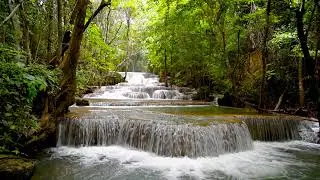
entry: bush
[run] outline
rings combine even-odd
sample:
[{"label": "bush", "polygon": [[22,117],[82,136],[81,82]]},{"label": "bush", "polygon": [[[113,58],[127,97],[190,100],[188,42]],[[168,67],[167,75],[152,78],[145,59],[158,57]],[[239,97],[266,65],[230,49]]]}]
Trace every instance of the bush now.
[{"label": "bush", "polygon": [[34,65],[26,66],[22,63],[18,62],[10,62],[0,61],[0,151],[12,152],[13,151],[17,152],[22,146],[22,142],[28,138],[38,127],[38,121],[32,113],[32,107],[34,98],[38,95],[39,92],[48,91],[48,93],[53,93],[58,86],[58,72],[48,70],[44,65]]},{"label": "bush", "polygon": [[87,90],[88,86],[103,86],[114,85],[119,83],[123,81],[123,79],[121,75],[119,73],[115,72],[107,72],[93,73],[87,70],[83,70],[83,69],[77,71],[77,96],[81,97],[86,90]]}]

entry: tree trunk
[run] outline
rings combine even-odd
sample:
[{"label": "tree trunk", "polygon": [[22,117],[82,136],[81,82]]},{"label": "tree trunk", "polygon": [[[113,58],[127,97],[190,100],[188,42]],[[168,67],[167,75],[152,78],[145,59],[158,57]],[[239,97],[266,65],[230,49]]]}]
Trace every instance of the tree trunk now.
[{"label": "tree trunk", "polygon": [[223,56],[226,62],[226,64],[228,71],[230,77],[231,72],[230,74],[231,68],[230,63],[226,53],[226,39],[224,29],[222,29],[221,32],[222,36],[223,48]]},{"label": "tree trunk", "polygon": [[60,61],[62,48],[63,29],[62,19],[63,15],[62,12],[63,12],[62,8],[62,4],[61,0],[57,0],[57,19],[58,21],[57,26],[58,36],[57,41],[58,39],[57,48],[57,60]]},{"label": "tree trunk", "polygon": [[283,100],[283,98],[285,94],[286,90],[285,89],[279,98],[278,103],[277,102],[275,109],[274,107],[274,111],[278,111],[279,107],[280,107]]},{"label": "tree trunk", "polygon": [[236,70],[238,65],[240,61],[240,55],[241,57],[240,50],[240,40],[241,30],[238,30],[237,35],[237,56],[236,63],[234,65],[232,72],[232,89],[233,93],[236,93],[236,88],[237,90],[236,85],[237,87],[236,80]]},{"label": "tree trunk", "polygon": [[48,23],[47,44],[47,62],[49,65],[49,63],[51,59],[51,54],[52,38],[52,29],[53,13],[53,4],[52,0],[49,0],[47,1],[48,5],[47,3],[48,13]]},{"label": "tree trunk", "polygon": [[[165,46],[164,53],[164,67],[165,65],[164,70],[165,86],[166,87],[168,87],[168,82],[167,73],[168,75],[167,66],[167,50]],[[170,4],[169,0],[166,0],[166,5],[167,7],[165,17],[165,23],[164,21],[165,27],[165,33],[168,34],[168,28],[167,30],[168,25],[168,21],[170,8]],[[169,42],[166,42],[166,47],[168,43]]]},{"label": "tree trunk", "polygon": [[63,31],[67,30],[65,29],[68,23],[68,18],[67,17],[68,13],[67,10],[68,12],[67,6],[68,8],[68,2],[65,0],[63,2],[63,8],[64,6],[63,11],[63,28],[64,26]]},{"label": "tree trunk", "polygon": [[127,45],[126,50],[125,65],[125,77],[126,77],[128,69],[129,63],[129,57],[130,59],[129,55],[130,57],[129,53],[130,54],[129,50],[130,52],[130,36],[131,20],[131,9],[127,9],[126,13],[127,29],[126,35],[127,37]]},{"label": "tree trunk", "polygon": [[267,65],[268,55],[268,46],[267,48],[268,37],[270,25],[270,20],[271,4],[271,0],[268,0],[267,2],[266,15],[266,22],[264,36],[263,42],[262,61],[262,73],[260,90],[259,107],[260,108],[265,108],[266,94],[266,83],[267,85],[266,78]]},{"label": "tree trunk", "polygon": [[168,87],[168,83],[167,72],[167,51],[165,48],[164,53],[164,62],[165,70],[164,68],[165,73],[164,71],[165,84],[165,87]]},{"label": "tree trunk", "polygon": [[305,74],[311,78],[314,76],[314,68],[315,66],[309,51],[308,42],[308,40],[305,32],[304,31],[304,26],[303,17],[305,13],[305,0],[303,0],[301,9],[297,9],[296,12],[297,29],[297,33],[300,43],[301,49],[303,53],[304,57],[304,62],[302,63],[306,65]]},{"label": "tree trunk", "polygon": [[317,13],[316,26],[317,27],[316,32],[317,30],[316,34],[318,38],[317,39],[316,47],[315,60],[316,65],[315,68],[315,75],[317,92],[316,103],[317,113],[317,117],[319,124],[319,131],[318,135],[320,138],[320,89],[319,85],[320,75],[320,67],[319,58],[320,42],[320,9],[319,0],[315,0],[314,3],[317,9]]},{"label": "tree trunk", "polygon": [[317,33],[318,35],[316,51],[315,57],[316,63],[316,82],[317,92],[316,103],[317,113],[317,117],[319,124],[319,134],[318,134],[320,138],[320,94],[319,90],[320,91],[319,87],[320,71],[320,66],[318,57],[318,53],[320,48],[320,30],[319,26],[320,24],[319,22],[318,29],[318,33]]},{"label": "tree trunk", "polygon": [[26,64],[28,65],[32,59],[31,55],[30,46],[30,39],[29,26],[29,22],[27,16],[25,12],[24,4],[22,2],[20,10],[21,20],[20,20],[22,28],[23,35],[22,40],[22,44],[23,48],[27,55]]},{"label": "tree trunk", "polygon": [[[57,106],[54,115],[56,117],[61,115],[68,111],[68,107],[75,103],[75,95],[77,86],[76,85],[76,72],[78,61],[80,55],[80,51],[81,43],[83,36],[84,32],[89,25],[93,20],[92,16],[96,16],[102,9],[98,8],[89,19],[85,24],[87,5],[88,7],[89,0],[78,0],[74,10],[72,14],[71,22],[75,24],[72,33],[69,49],[67,54],[59,66],[62,71],[62,80],[60,84],[60,91],[56,98],[56,102],[55,102]],[[106,2],[103,0],[101,3],[102,4]],[[108,3],[111,4],[111,0],[109,0]]]},{"label": "tree trunk", "polygon": [[304,91],[303,76],[303,66],[302,62],[303,63],[302,59],[298,59],[298,76],[299,84],[298,82],[299,86],[299,99],[300,107],[303,107],[304,105],[304,95],[305,97]]},{"label": "tree trunk", "polygon": [[86,11],[89,0],[78,0],[77,5],[77,13],[75,19],[75,24],[73,30],[71,39],[70,44],[69,52],[60,65],[60,67],[62,70],[63,76],[62,80],[60,84],[60,91],[56,99],[57,108],[56,109],[55,116],[58,116],[68,111],[68,107],[73,104],[75,100],[76,86],[76,72],[78,61],[80,54],[80,50],[81,42],[83,37],[86,14]]}]

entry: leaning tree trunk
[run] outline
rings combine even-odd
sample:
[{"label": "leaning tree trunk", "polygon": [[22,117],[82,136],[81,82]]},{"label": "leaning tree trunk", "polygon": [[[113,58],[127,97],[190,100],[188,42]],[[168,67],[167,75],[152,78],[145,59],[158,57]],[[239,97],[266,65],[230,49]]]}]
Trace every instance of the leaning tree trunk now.
[{"label": "leaning tree trunk", "polygon": [[80,54],[80,47],[84,32],[89,25],[92,21],[103,8],[111,5],[111,0],[106,1],[102,0],[100,5],[98,8],[89,19],[85,24],[87,5],[88,7],[89,0],[78,0],[75,8],[71,16],[70,22],[75,24],[74,25],[69,48],[67,55],[59,66],[62,71],[62,76],[63,74],[62,80],[60,84],[60,91],[56,98],[56,109],[54,115],[56,117],[63,114],[68,111],[68,107],[74,103],[75,99],[76,87],[77,89],[76,82],[76,72],[78,61]]},{"label": "leaning tree trunk", "polygon": [[76,70],[80,53],[80,47],[85,27],[86,10],[89,2],[88,0],[79,0],[77,5],[75,23],[71,39],[69,52],[61,64],[60,67],[62,70],[63,75],[62,80],[60,86],[61,91],[58,95],[56,101],[57,108],[55,114],[57,116],[67,112],[69,106],[73,104],[75,99],[76,87]]}]

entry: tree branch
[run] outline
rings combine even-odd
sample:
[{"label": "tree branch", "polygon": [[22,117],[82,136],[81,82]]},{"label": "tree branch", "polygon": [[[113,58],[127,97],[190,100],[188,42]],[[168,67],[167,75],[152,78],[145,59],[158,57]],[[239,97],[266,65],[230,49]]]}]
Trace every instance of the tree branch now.
[{"label": "tree branch", "polygon": [[68,23],[73,24],[74,24],[74,21],[76,17],[78,9],[79,9],[79,4],[80,6],[79,0],[77,0],[75,4],[75,6],[70,17],[70,22]]},{"label": "tree branch", "polygon": [[111,9],[109,6],[109,11],[108,12],[106,22],[107,20],[106,31],[106,39],[105,37],[107,43],[108,38],[108,35],[110,27],[110,19]]},{"label": "tree branch", "polygon": [[10,14],[10,15],[6,17],[2,23],[1,22],[0,26],[3,26],[6,22],[12,18],[19,8],[23,2],[22,0],[13,10]]},{"label": "tree branch", "polygon": [[305,34],[306,34],[306,38],[308,38],[309,32],[311,28],[312,24],[312,22],[315,12],[317,4],[317,1],[319,0],[314,0],[314,5],[312,10],[310,19],[309,20],[307,28]]},{"label": "tree branch", "polygon": [[98,8],[92,15],[88,20],[85,25],[84,27],[84,31],[85,31],[93,20],[100,12],[102,10],[106,7],[111,5],[111,0],[108,0],[107,2],[104,0],[102,0]]},{"label": "tree branch", "polygon": [[106,44],[111,45],[116,38],[121,28],[123,23],[121,21],[121,23],[114,36],[114,37]]}]

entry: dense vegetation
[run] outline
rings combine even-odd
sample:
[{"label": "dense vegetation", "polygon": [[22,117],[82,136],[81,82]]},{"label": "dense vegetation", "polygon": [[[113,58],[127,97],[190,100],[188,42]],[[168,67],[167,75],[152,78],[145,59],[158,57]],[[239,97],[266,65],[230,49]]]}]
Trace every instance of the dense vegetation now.
[{"label": "dense vegetation", "polygon": [[319,47],[319,1],[301,1],[241,0],[213,1],[209,0],[197,1],[185,1],[163,0],[150,3],[150,5],[155,12],[149,25],[147,41],[151,66],[154,71],[170,76],[171,83],[186,86],[201,87],[205,91],[223,93],[230,93],[237,97],[243,97],[243,101],[248,101],[261,107],[274,108],[278,102],[279,97],[283,96],[284,105],[295,107],[311,106],[315,97],[310,91],[312,91],[311,80],[315,75],[316,58]]},{"label": "dense vegetation", "polygon": [[150,71],[158,74],[167,85],[187,86],[198,89],[198,99],[210,100],[212,94],[227,94],[235,101],[234,106],[249,104],[261,110],[272,109],[302,108],[307,110],[311,116],[316,116],[320,106],[318,102],[319,93],[318,86],[318,53],[320,46],[320,7],[319,0],[290,1],[286,0],[275,1],[269,0],[141,0],[108,0],[10,0],[0,2],[0,151],[18,153],[22,147],[51,126],[47,124],[55,124],[57,117],[63,115],[73,103],[76,95],[80,96],[87,86],[97,86],[115,83],[122,79],[113,71]]}]

